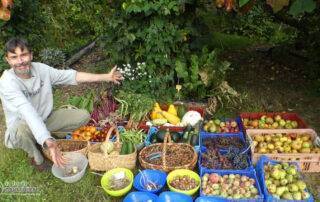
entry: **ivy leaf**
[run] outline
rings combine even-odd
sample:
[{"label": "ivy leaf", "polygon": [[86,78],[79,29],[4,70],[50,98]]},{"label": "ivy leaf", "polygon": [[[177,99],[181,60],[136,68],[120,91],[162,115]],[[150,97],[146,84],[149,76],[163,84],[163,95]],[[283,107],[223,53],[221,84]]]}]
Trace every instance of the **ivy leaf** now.
[{"label": "ivy leaf", "polygon": [[273,10],[274,14],[275,13],[281,10],[284,6],[288,6],[289,4],[289,0],[267,0],[267,4],[271,6]]},{"label": "ivy leaf", "polygon": [[316,7],[316,2],[312,0],[295,0],[290,7],[289,11],[288,13],[296,17],[297,16],[302,13],[307,12],[309,13],[313,11]]},{"label": "ivy leaf", "polygon": [[250,0],[239,0],[239,6],[241,7],[248,3]]}]

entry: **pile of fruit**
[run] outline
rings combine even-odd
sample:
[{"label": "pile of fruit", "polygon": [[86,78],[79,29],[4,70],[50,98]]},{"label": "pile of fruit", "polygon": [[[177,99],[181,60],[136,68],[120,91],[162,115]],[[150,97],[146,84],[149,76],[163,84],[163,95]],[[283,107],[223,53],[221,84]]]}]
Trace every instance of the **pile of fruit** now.
[{"label": "pile of fruit", "polygon": [[304,133],[299,134],[295,133],[275,133],[273,134],[256,134],[252,136],[253,142],[252,142],[254,150],[255,153],[259,153],[263,154],[268,153],[320,153],[320,148],[314,146],[312,141],[311,138],[310,134]]},{"label": "pile of fruit", "polygon": [[193,178],[190,177],[186,175],[182,175],[184,176],[175,176],[170,183],[170,187],[171,186],[176,189],[183,190],[189,190],[193,189],[197,187],[199,183]]},{"label": "pile of fruit", "polygon": [[83,126],[73,131],[72,135],[72,139],[75,140],[80,140],[97,142],[101,142],[105,141],[108,130],[107,128],[100,130],[96,130],[98,129],[94,126]]},{"label": "pile of fruit", "polygon": [[250,119],[246,118],[242,119],[243,124],[246,129],[294,129],[298,128],[298,122],[293,120],[287,120],[281,117],[281,115],[276,115],[273,117],[272,117],[264,115],[259,118],[261,119]]},{"label": "pile of fruit", "polygon": [[230,148],[228,147],[233,147],[241,149],[244,148],[245,144],[241,138],[236,136],[216,136],[218,137],[207,138],[203,140],[203,145],[208,148],[226,149]]},{"label": "pile of fruit", "polygon": [[204,128],[203,126],[204,131],[212,133],[235,133],[239,132],[239,128],[237,123],[235,120],[231,120],[223,121],[219,119],[213,119],[215,120],[210,120],[206,122],[205,121]]},{"label": "pile of fruit", "polygon": [[213,169],[219,169],[217,170],[224,169],[230,170],[233,169],[240,170],[245,169],[249,167],[248,158],[247,154],[242,154],[238,148],[230,147],[227,153],[223,155],[215,148],[210,147],[212,148],[208,148],[206,152],[201,154],[201,166],[206,168]]},{"label": "pile of fruit", "polygon": [[278,199],[297,200],[307,199],[310,197],[310,193],[306,191],[306,184],[300,178],[299,173],[295,165],[290,165],[287,163],[283,163],[274,165],[268,164],[264,165],[264,169],[265,177],[264,175],[265,185],[268,192],[274,197]]},{"label": "pile of fruit", "polygon": [[224,175],[222,176],[216,173],[210,173],[212,174],[205,173],[202,178],[202,183],[201,187],[204,195],[214,195],[219,196],[230,199],[256,198],[259,197],[259,193],[256,187],[256,183],[255,179],[245,176],[246,175],[232,174]]}]

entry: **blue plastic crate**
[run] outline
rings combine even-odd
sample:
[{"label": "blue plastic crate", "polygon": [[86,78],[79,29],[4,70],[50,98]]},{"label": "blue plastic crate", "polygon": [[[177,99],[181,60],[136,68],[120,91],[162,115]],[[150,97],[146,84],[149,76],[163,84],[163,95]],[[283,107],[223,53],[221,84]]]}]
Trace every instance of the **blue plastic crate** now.
[{"label": "blue plastic crate", "polygon": [[[200,149],[200,150],[198,158],[198,163],[199,171],[201,172],[205,172],[222,171],[226,171],[228,170],[218,169],[212,169],[205,167],[202,166],[202,161],[201,159],[202,153],[206,152],[206,147],[202,146]],[[251,157],[248,153],[247,161],[249,165],[247,168],[240,170],[236,170],[232,169],[233,171],[240,172],[247,171],[245,172],[250,172],[254,171],[254,166],[253,168],[252,162],[250,158]],[[219,150],[220,153],[223,154],[227,153],[227,151],[223,150]]]},{"label": "blue plastic crate", "polygon": [[238,171],[230,170],[220,171],[216,171],[210,170],[212,171],[200,172],[201,179],[205,173],[211,174],[212,173],[216,173],[220,175],[235,174],[245,175],[246,176],[255,179],[256,183],[255,185],[258,190],[259,196],[258,198],[246,199],[230,199],[219,196],[215,196],[211,195],[208,196],[203,194],[202,187],[201,185],[200,188],[200,197],[204,197],[206,200],[204,201],[221,202],[231,201],[250,202],[263,202],[264,200],[263,193],[260,187],[260,185],[255,171],[253,170],[249,172],[247,171]]},{"label": "blue plastic crate", "polygon": [[[261,186],[261,188],[264,194],[265,200],[265,201],[270,202],[293,202],[291,201],[300,202],[313,202],[314,200],[314,199],[310,191],[306,189],[305,191],[307,191],[310,195],[310,197],[308,199],[304,200],[290,200],[278,199],[272,196],[267,190],[267,188],[265,184],[264,175],[264,165],[267,163],[271,163],[269,164],[274,165],[282,162],[272,160],[265,155],[262,155],[258,161],[256,165],[256,170],[259,182]],[[291,162],[288,164],[295,165],[298,169],[299,172],[300,170],[300,169],[297,163],[293,162]],[[300,178],[302,178],[301,175]]]}]

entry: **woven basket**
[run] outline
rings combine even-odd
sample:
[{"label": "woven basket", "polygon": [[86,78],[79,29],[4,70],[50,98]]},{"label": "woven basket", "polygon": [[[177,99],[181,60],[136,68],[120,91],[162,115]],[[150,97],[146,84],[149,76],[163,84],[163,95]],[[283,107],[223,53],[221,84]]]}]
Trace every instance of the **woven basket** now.
[{"label": "woven basket", "polygon": [[[170,134],[166,134],[164,139],[164,143],[159,143],[153,144],[147,147],[143,148],[139,154],[139,161],[141,165],[144,169],[155,169],[165,171],[165,172],[169,172],[176,169],[188,169],[193,170],[197,162],[197,157],[198,159],[197,153],[191,145],[184,143],[172,143],[171,140]],[[184,164],[180,165],[173,166],[167,165],[169,160],[171,156],[180,155],[178,154],[185,156],[189,155],[190,156],[189,161]],[[148,155],[150,155],[149,151],[153,151],[150,153],[160,152],[161,154],[161,163],[159,164],[154,164],[147,161]]]},{"label": "woven basket", "polygon": [[[133,153],[124,155],[110,155],[106,154],[101,151],[100,147],[102,143],[97,143],[89,146],[88,151],[88,155],[89,165],[92,170],[101,171],[107,171],[117,167],[124,168],[133,169],[136,167],[137,153],[136,148]],[[118,130],[116,126],[112,126],[109,130],[106,137],[106,141],[108,141],[113,130],[115,130],[116,134],[116,141],[112,144],[114,144],[114,150],[119,152],[120,154],[122,143],[121,145],[120,139],[120,135]]]},{"label": "woven basket", "polygon": [[[65,153],[72,152],[78,152],[84,154],[86,157],[87,151],[87,149],[88,143],[85,141],[67,140],[65,139],[57,139],[56,142],[58,146],[63,154]],[[45,157],[52,161],[52,159],[49,150],[43,148],[42,150]]]}]

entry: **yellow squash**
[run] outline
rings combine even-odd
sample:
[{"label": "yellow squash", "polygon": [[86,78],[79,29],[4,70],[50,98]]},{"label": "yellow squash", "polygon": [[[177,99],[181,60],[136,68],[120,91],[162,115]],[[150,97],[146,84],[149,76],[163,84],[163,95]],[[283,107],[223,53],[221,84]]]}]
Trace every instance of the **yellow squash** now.
[{"label": "yellow squash", "polygon": [[150,114],[152,120],[159,119],[164,119],[164,118],[161,114],[162,111],[160,107],[159,103],[155,103],[154,106],[153,111],[152,109],[151,116]]},{"label": "yellow squash", "polygon": [[167,112],[173,115],[177,116],[177,111],[174,105],[172,104],[170,104]]},{"label": "yellow squash", "polygon": [[180,123],[180,119],[179,117],[169,113],[165,111],[161,111],[163,112],[160,112],[163,117],[168,120],[168,122],[174,125],[176,125]]}]

